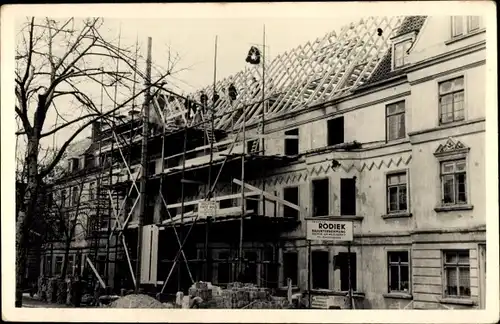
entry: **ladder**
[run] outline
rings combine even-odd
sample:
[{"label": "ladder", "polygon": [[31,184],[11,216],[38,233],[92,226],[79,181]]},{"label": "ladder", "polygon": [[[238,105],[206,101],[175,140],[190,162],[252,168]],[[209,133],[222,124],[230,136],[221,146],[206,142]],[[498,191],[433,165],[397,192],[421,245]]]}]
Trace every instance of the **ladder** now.
[{"label": "ladder", "polygon": [[203,124],[203,128],[205,132],[207,138],[208,144],[213,145],[213,152],[218,152],[218,148],[219,147],[215,146],[216,140],[214,132],[210,125],[207,125],[205,118],[204,114],[201,114],[201,118],[204,123]]},{"label": "ladder", "polygon": [[[252,141],[252,146],[249,153],[254,154],[258,153],[260,146],[261,138],[258,137],[258,138]],[[262,120],[257,126],[257,135],[261,135],[262,133]]]}]

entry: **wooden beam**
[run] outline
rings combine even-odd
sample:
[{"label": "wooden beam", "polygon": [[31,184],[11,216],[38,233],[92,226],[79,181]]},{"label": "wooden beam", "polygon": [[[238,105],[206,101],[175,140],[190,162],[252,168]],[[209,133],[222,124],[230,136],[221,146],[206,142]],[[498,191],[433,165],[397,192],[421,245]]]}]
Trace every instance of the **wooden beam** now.
[{"label": "wooden beam", "polygon": [[233,179],[233,182],[250,190],[252,190],[257,192],[265,197],[269,199],[277,202],[294,209],[301,212],[306,213],[307,213],[307,211],[301,207],[295,204],[291,203],[276,196],[268,193],[258,188],[253,186],[246,183],[242,183],[241,181],[237,179]]},{"label": "wooden beam", "polygon": [[90,266],[100,283],[103,289],[104,288],[105,290],[106,286],[103,280],[100,276],[96,269],[95,268],[93,264],[87,256],[86,258],[87,262]]},{"label": "wooden beam", "polygon": [[[234,194],[222,196],[215,197],[210,201],[219,201],[229,199],[241,198],[241,194],[237,193],[239,194]],[[200,202],[205,200],[202,199],[197,199],[199,200],[187,201],[189,202],[184,202],[184,206],[195,205],[196,205]],[[176,204],[171,204],[167,205],[166,209],[177,208],[182,207],[182,203],[174,203]],[[252,191],[253,192],[249,192],[245,193],[245,197],[250,196],[254,196],[261,195],[259,194],[261,193]]]},{"label": "wooden beam", "polygon": [[192,180],[186,179],[181,179],[181,183],[192,184],[198,184],[205,185],[206,183],[199,181]]},{"label": "wooden beam", "polygon": [[[299,139],[299,136],[295,135],[287,135],[269,134],[261,135],[263,134],[259,134],[255,136],[256,138],[275,139]],[[251,137],[250,137],[251,139],[253,138]]]},{"label": "wooden beam", "polygon": [[[127,259],[129,268],[132,278],[134,285],[135,288],[137,285],[135,276],[128,250],[128,248],[125,241],[125,237],[123,236],[121,236],[122,241]],[[137,262],[141,262],[141,260],[137,260]],[[137,239],[143,239],[141,238],[137,237],[139,238]],[[139,279],[140,281],[140,278]]]}]

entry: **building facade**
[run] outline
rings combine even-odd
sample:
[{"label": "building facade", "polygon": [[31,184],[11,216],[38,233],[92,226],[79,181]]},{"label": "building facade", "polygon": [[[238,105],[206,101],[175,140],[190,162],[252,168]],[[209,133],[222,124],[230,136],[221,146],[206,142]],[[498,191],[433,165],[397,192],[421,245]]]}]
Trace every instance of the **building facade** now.
[{"label": "building facade", "polygon": [[[232,139],[214,134],[220,145],[208,168],[207,142],[191,140],[182,147],[182,132],[168,135],[169,144],[153,144],[148,171],[150,192],[143,236],[141,283],[157,291],[185,289],[192,280],[206,280],[221,285],[240,279],[242,262],[245,280],[276,289],[285,288],[289,277],[295,290],[305,292],[311,282],[312,294],[319,300],[338,305],[351,287],[357,308],[385,309],[390,308],[465,308],[484,307],[485,297],[486,238],[485,179],[485,96],[486,30],[480,16],[433,17],[406,17],[390,40],[390,46],[365,83],[344,96],[277,116],[265,121],[265,157],[240,158],[245,154],[241,139],[231,148]],[[346,243],[312,241],[310,255],[306,238],[306,219],[349,220],[354,224],[354,237],[349,254]],[[198,202],[208,196],[218,202],[217,217],[199,217]],[[137,224],[138,209],[134,209],[135,197],[126,203],[131,213],[130,225]],[[256,124],[247,128],[248,137],[259,135],[261,124]],[[163,159],[158,146],[169,147],[168,158]],[[245,151],[252,150],[254,142],[248,141]],[[184,136],[194,139],[198,135],[194,131]],[[240,186],[242,178],[247,186],[243,193]],[[177,252],[184,238],[183,253]],[[120,268],[128,269],[126,260]],[[233,153],[234,159],[224,159]]]}]

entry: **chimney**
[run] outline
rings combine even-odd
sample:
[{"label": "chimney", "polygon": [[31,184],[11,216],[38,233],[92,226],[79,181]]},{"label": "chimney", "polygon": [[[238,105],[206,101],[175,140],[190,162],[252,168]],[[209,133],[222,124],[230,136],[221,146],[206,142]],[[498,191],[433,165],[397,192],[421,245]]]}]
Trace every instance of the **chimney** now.
[{"label": "chimney", "polygon": [[101,132],[101,123],[97,121],[92,123],[92,140],[93,142],[97,142]]}]

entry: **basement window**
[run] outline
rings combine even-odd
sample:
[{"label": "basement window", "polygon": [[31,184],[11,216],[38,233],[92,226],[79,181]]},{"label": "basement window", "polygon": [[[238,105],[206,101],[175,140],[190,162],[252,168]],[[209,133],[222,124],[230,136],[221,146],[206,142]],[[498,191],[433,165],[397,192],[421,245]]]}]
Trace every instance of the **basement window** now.
[{"label": "basement window", "polygon": [[344,117],[342,116],[337,118],[331,119],[327,121],[327,132],[328,136],[327,141],[328,146],[344,143]]},{"label": "basement window", "polygon": [[[285,138],[284,147],[285,145],[285,155],[297,155],[299,152],[299,140],[297,137],[296,139],[292,138]],[[300,129],[296,128],[291,130],[285,131],[285,136],[299,136],[299,130]]]},{"label": "basement window", "polygon": [[[299,187],[296,186],[294,187],[283,188],[283,199],[293,204],[298,205],[299,205]],[[299,211],[290,207],[286,206],[284,206],[284,217],[288,217],[296,219],[300,218],[299,217]]]},{"label": "basement window", "polygon": [[298,278],[298,253],[296,252],[284,252],[283,255],[283,281],[284,281],[283,285],[287,287],[288,283],[287,279],[290,278],[292,282],[292,286],[297,286]]},{"label": "basement window", "polygon": [[312,251],[311,253],[312,265],[311,263],[312,269],[312,289],[329,289],[329,251]]},{"label": "basement window", "polygon": [[313,200],[313,217],[320,216],[327,216],[329,213],[329,178],[324,179],[312,180]]},{"label": "basement window", "polygon": [[342,178],[340,185],[340,194],[341,198],[340,205],[340,209],[341,215],[356,215],[356,186],[354,178]]},{"label": "basement window", "polygon": [[[356,271],[356,253],[351,252],[349,258],[349,253],[342,252],[335,256],[334,261],[334,269],[340,271],[340,291],[349,291],[349,275],[350,273],[351,287],[353,291],[357,290]],[[350,272],[348,271],[350,267]]]}]

